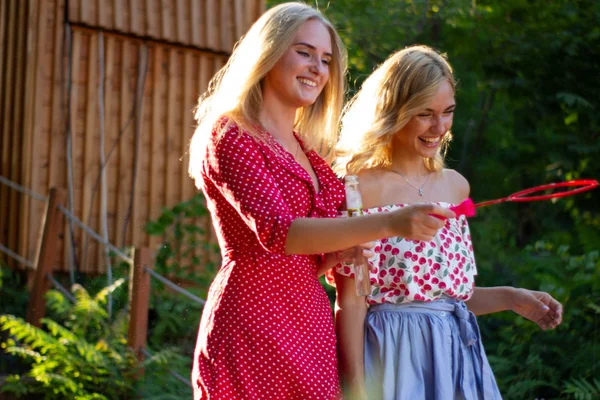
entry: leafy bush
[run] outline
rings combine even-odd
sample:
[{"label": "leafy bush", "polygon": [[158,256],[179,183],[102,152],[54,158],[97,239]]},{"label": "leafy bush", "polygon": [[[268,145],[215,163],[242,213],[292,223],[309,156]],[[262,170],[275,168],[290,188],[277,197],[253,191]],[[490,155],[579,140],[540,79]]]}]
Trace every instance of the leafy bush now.
[{"label": "leafy bush", "polygon": [[25,273],[21,271],[12,270],[4,265],[0,265],[0,309],[4,313],[25,316],[27,305],[29,301],[29,296],[26,287]]},{"label": "leafy bush", "polygon": [[[186,283],[186,289],[201,298],[205,298],[209,286],[216,273],[216,264],[210,260],[217,259],[219,250],[217,245],[209,243],[205,230],[197,224],[199,220],[207,221],[208,213],[202,193],[198,192],[192,199],[180,203],[169,209],[165,209],[157,219],[148,223],[145,228],[148,234],[161,237],[161,243],[156,252],[154,268],[160,274],[176,281]],[[193,352],[198,325],[202,310],[201,305],[168,289],[162,283],[152,280],[151,307],[149,325],[149,343],[159,348],[166,343],[181,347],[189,357],[190,363]],[[205,253],[204,258],[199,256],[199,252]]]},{"label": "leafy bush", "polygon": [[510,277],[507,283],[518,286],[539,288],[551,293],[563,303],[565,310],[563,322],[555,331],[543,332],[535,324],[510,314],[504,313],[480,318],[486,349],[493,369],[505,399],[516,399],[542,397],[547,399],[560,397],[564,394],[583,396],[597,394],[597,387],[592,379],[600,366],[600,343],[598,336],[600,308],[597,302],[600,297],[600,260],[598,250],[580,255],[571,255],[567,246],[556,247],[548,243],[539,242],[520,253],[513,253],[512,260],[505,258],[506,267],[495,270],[499,276]]},{"label": "leafy bush", "polygon": [[[161,237],[162,242],[157,250],[154,267],[157,272],[170,277],[190,281],[201,287],[208,288],[216,271],[214,262],[210,261],[212,255],[218,254],[218,247],[207,240],[207,232],[197,224],[199,220],[207,220],[208,215],[203,194],[199,191],[194,197],[187,201],[182,202],[169,209],[165,208],[157,219],[149,222],[145,225],[145,230],[149,235]],[[197,253],[199,249],[208,255],[202,260]]]},{"label": "leafy bush", "polygon": [[[72,305],[59,291],[50,291],[47,296],[49,313],[56,316],[57,321],[47,318],[41,320],[44,329],[32,326],[20,318],[6,314],[0,316],[0,329],[9,333],[9,338],[2,343],[2,348],[7,353],[21,358],[27,367],[27,373],[10,375],[2,388],[2,392],[9,392],[20,396],[32,394],[41,399],[124,399],[131,398],[144,391],[144,380],[139,380],[140,367],[149,369],[167,365],[178,357],[172,349],[165,349],[140,364],[134,353],[127,345],[127,310],[119,310],[113,319],[109,318],[105,308],[107,296],[122,286],[124,279],[119,280],[92,296],[81,285],[74,285],[73,290],[76,300]],[[163,377],[152,375],[153,387],[160,383],[171,382]],[[169,393],[166,387],[156,391]]]},{"label": "leafy bush", "polygon": [[585,379],[579,378],[574,378],[573,380],[567,381],[565,385],[565,389],[562,393],[568,394],[572,394],[575,399],[582,400],[590,400],[600,397],[600,380],[594,377],[593,381],[589,381]]}]

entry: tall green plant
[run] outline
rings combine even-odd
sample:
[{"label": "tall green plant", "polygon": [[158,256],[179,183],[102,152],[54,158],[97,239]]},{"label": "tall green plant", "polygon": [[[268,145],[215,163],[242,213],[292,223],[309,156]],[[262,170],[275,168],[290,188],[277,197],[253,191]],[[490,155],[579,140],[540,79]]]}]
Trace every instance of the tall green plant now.
[{"label": "tall green plant", "polygon": [[42,328],[38,328],[15,316],[6,314],[0,316],[0,330],[6,331],[10,336],[1,344],[5,352],[21,358],[26,366],[27,373],[9,375],[1,391],[13,393],[20,396],[31,395],[41,399],[127,399],[135,396],[143,386],[138,379],[137,373],[140,368],[146,368],[158,363],[166,365],[177,356],[169,349],[158,352],[156,356],[140,364],[132,350],[127,347],[127,310],[120,310],[112,320],[105,311],[106,297],[122,286],[124,279],[119,280],[92,296],[83,287],[76,285],[72,288],[76,301],[73,305],[58,291],[50,291],[48,297],[49,314],[56,316],[56,320],[48,318],[42,319]]}]

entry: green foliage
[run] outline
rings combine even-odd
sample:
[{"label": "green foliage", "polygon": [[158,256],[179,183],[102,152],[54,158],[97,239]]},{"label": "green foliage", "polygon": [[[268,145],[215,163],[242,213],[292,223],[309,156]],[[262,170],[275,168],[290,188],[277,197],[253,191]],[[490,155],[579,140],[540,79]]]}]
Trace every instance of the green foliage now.
[{"label": "green foliage", "polygon": [[[565,308],[564,322],[553,332],[542,332],[535,324],[513,315],[500,314],[481,318],[481,325],[487,351],[505,399],[516,399],[533,397],[556,398],[566,390],[573,387],[564,383],[571,380],[594,376],[600,365],[600,343],[597,336],[600,326],[598,300],[600,296],[600,261],[597,251],[575,256],[569,254],[567,246],[554,246],[548,243],[539,242],[517,255],[505,258],[506,265],[496,265],[495,279],[487,278],[487,282],[495,280],[494,284],[507,284],[526,287],[536,287],[552,293],[562,301]],[[485,260],[479,265],[487,265]]]},{"label": "green foliage", "polygon": [[[165,400],[170,399],[175,400],[192,398],[192,390],[189,384],[189,379],[191,368],[190,363],[191,357],[188,355],[182,355],[181,348],[164,345],[154,348],[148,347],[152,356],[144,360],[143,365],[145,372],[145,378],[139,388],[138,393],[139,398],[151,400]],[[172,373],[177,373],[180,378],[176,378]]]},{"label": "green foliage", "polygon": [[[208,254],[218,254],[218,247],[209,243],[207,233],[202,227],[198,226],[199,219],[206,221],[208,216],[204,197],[200,191],[192,199],[180,203],[169,209],[163,209],[162,213],[156,220],[148,222],[144,229],[149,235],[161,237],[162,242],[156,253],[155,266],[156,271],[164,275],[174,278],[191,281],[200,286],[207,288],[215,272],[215,266],[209,257],[202,259],[198,256],[199,250]],[[201,265],[203,272],[200,274],[196,273]]]},{"label": "green foliage", "polygon": [[[153,357],[140,364],[135,355],[127,346],[127,310],[120,310],[113,319],[109,318],[105,308],[107,296],[120,288],[125,280],[119,279],[112,285],[103,289],[93,296],[78,284],[72,288],[77,302],[71,304],[58,291],[49,291],[48,306],[50,313],[59,317],[60,322],[47,318],[42,319],[43,328],[34,327],[20,318],[6,314],[0,316],[0,329],[10,335],[2,342],[2,348],[6,353],[21,358],[26,369],[25,373],[9,375],[1,391],[13,393],[19,396],[32,395],[42,399],[124,399],[134,397],[147,386],[136,375],[140,368],[152,368],[167,365],[179,357],[172,349],[164,348]],[[160,392],[169,390],[158,385],[172,383],[170,378],[165,378],[166,372],[161,370],[162,375],[153,375],[151,384]]]},{"label": "green foliage", "polygon": [[26,309],[29,299],[28,293],[25,289],[25,277],[24,273],[18,271],[14,271],[0,263],[0,309],[4,313],[13,314],[21,316],[25,316]]},{"label": "green foliage", "polygon": [[[165,209],[157,219],[148,223],[145,228],[147,233],[161,238],[161,243],[156,254],[154,268],[159,274],[186,285],[186,289],[201,298],[205,298],[209,286],[216,272],[216,267],[212,259],[218,259],[218,247],[208,241],[208,233],[199,225],[199,221],[208,221],[208,213],[202,193],[198,192],[192,199],[180,203],[169,209]],[[159,282],[153,281],[149,333],[149,343],[158,348],[167,343],[180,347],[191,361],[202,306],[166,288]],[[188,376],[191,365],[188,366],[184,374]]]},{"label": "green foliage", "polygon": [[563,393],[568,394],[572,394],[575,399],[582,400],[591,400],[600,397],[600,381],[596,378],[589,381],[585,379],[581,378],[574,378],[566,383]]},{"label": "green foliage", "polygon": [[[26,314],[27,305],[29,300],[29,294],[26,289],[25,274],[21,271],[13,270],[3,265],[0,268],[0,312],[3,313],[24,317]],[[0,372],[10,372],[15,373],[23,371],[22,366],[18,358],[7,353],[0,347]],[[0,332],[0,343],[8,337],[7,332]]]},{"label": "green foliage", "polygon": [[[112,322],[108,320],[104,306],[106,293],[119,287],[124,281],[120,280],[108,289],[92,298],[82,287],[74,287],[74,293],[78,301],[70,307],[66,307],[64,301],[56,301],[61,295],[53,291],[54,302],[49,302],[49,307],[55,304],[59,306],[56,311],[65,317],[62,324],[47,318],[42,319],[43,329],[32,326],[20,318],[9,315],[0,315],[0,328],[9,333],[10,337],[3,345],[7,353],[20,356],[30,368],[24,375],[13,375],[8,378],[3,390],[20,395],[29,394],[36,394],[46,399],[79,398],[116,399],[135,393],[133,373],[138,366],[134,354],[128,350],[125,338],[126,330],[123,315]],[[29,384],[23,385],[21,381],[29,377]]]}]

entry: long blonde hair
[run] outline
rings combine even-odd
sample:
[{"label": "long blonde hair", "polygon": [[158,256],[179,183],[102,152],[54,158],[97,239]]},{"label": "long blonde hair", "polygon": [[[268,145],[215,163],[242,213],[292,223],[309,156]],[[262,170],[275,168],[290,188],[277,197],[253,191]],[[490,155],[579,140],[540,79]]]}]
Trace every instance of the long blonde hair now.
[{"label": "long blonde hair", "polygon": [[207,141],[218,120],[225,116],[229,118],[229,123],[219,125],[217,139],[225,133],[232,122],[259,139],[261,135],[260,130],[255,128],[259,123],[259,114],[263,103],[261,85],[262,80],[289,48],[298,29],[308,20],[315,19],[323,23],[330,32],[332,44],[332,59],[329,66],[330,77],[316,101],[312,105],[298,109],[296,113],[294,128],[301,135],[306,147],[320,152],[323,157],[330,160],[338,131],[338,124],[344,100],[347,59],[346,49],[332,24],[316,9],[301,3],[292,2],[279,5],[268,10],[255,22],[247,33],[236,45],[231,56],[225,66],[211,79],[207,91],[200,96],[195,116],[198,123],[190,144],[190,156],[189,173],[199,187],[201,176],[201,165]]},{"label": "long blonde hair", "polygon": [[[455,90],[456,86],[451,67],[444,56],[427,46],[420,45],[408,47],[394,53],[369,76],[359,91],[348,104],[344,110],[341,125],[340,139],[335,149],[336,161],[333,169],[340,175],[355,174],[364,169],[379,167],[390,167],[391,162],[393,138],[434,96],[441,82],[447,80]],[[443,168],[445,151],[452,135],[448,132],[444,137],[444,141],[435,156],[424,160],[427,168],[431,171],[437,171]]]}]

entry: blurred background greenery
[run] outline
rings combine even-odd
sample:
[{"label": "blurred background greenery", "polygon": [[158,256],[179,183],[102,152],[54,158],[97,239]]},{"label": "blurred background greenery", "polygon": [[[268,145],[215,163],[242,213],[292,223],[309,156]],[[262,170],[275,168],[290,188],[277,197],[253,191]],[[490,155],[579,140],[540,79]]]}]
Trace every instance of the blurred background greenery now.
[{"label": "blurred background greenery", "polygon": [[[336,26],[349,51],[349,84],[351,95],[373,69],[392,52],[411,44],[427,44],[447,54],[459,83],[453,131],[454,137],[448,156],[448,166],[458,170],[470,181],[472,198],[477,202],[497,198],[534,185],[580,178],[600,179],[600,83],[600,2],[593,0],[418,0],[333,0],[306,2],[318,7]],[[598,253],[600,246],[600,192],[596,191],[556,201],[517,204],[509,203],[481,209],[471,225],[479,273],[478,286],[511,285],[548,291],[565,305],[564,323],[555,331],[543,332],[537,326],[509,312],[479,318],[486,350],[505,399],[600,398],[600,260]],[[269,6],[284,2],[271,0]]]}]

